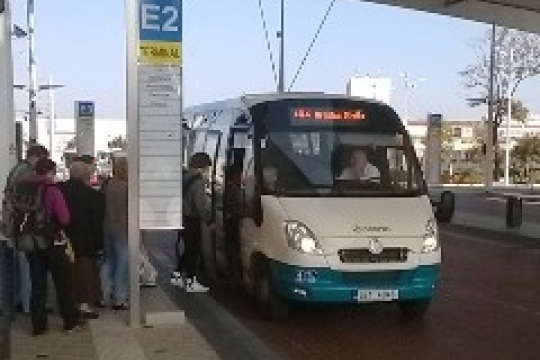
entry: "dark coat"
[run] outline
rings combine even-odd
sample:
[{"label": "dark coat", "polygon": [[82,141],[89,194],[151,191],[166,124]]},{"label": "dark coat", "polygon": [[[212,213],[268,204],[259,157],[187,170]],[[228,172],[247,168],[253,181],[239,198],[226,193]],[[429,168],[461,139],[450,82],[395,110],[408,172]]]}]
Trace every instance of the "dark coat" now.
[{"label": "dark coat", "polygon": [[80,181],[71,179],[58,185],[63,193],[71,215],[71,220],[69,225],[66,230],[66,233],[71,240],[74,251],[76,256],[90,257],[94,257],[103,249],[103,227],[105,206],[103,194]]}]

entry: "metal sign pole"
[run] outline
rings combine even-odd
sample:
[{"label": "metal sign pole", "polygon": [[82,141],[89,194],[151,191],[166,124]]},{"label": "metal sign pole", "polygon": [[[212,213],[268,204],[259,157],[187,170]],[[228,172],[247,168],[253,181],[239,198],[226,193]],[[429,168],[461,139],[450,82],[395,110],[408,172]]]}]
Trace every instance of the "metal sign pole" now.
[{"label": "metal sign pole", "polygon": [[429,185],[438,185],[441,181],[441,141],[442,119],[442,115],[438,114],[429,114],[428,117],[427,149],[426,175],[426,179]]},{"label": "metal sign pole", "polygon": [[126,0],[127,42],[127,109],[126,113],[127,127],[127,134],[128,182],[128,230],[129,252],[130,314],[129,322],[132,327],[136,328],[140,327],[141,316],[140,307],[139,271],[140,253],[139,203],[139,130],[138,107],[138,67],[137,63],[138,53],[139,4],[139,0]]},{"label": "metal sign pole", "polygon": [[182,138],[181,83],[182,0],[127,0],[128,41],[127,58],[128,63],[127,84],[128,107],[127,112],[128,131],[129,219],[130,289],[130,322],[133,327],[139,327],[141,321],[139,279],[141,230],[176,230],[182,228]]},{"label": "metal sign pole", "polygon": [[[8,1],[3,1],[3,12],[0,12],[0,130],[0,189],[3,189],[5,180],[11,168],[16,163],[15,154],[15,130],[14,113],[13,90],[13,72],[11,42],[11,30],[10,9]],[[0,193],[0,199],[4,194]]]}]

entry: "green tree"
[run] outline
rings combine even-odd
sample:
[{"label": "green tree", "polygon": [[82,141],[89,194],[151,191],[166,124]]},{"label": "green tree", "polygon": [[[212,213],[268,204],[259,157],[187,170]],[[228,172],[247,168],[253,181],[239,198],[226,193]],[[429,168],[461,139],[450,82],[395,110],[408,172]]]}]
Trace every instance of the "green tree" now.
[{"label": "green tree", "polygon": [[519,140],[517,145],[511,151],[513,174],[519,174],[523,177],[529,176],[531,168],[537,168],[540,164],[540,138],[536,137],[527,137]]},{"label": "green tree", "polygon": [[[498,139],[498,134],[497,130],[506,117],[509,93],[512,99],[512,118],[519,121],[524,121],[527,117],[529,111],[523,103],[515,98],[516,91],[521,83],[527,79],[540,74],[540,36],[516,30],[498,27],[495,34],[494,96],[493,102],[494,108],[494,121],[493,142],[496,154],[499,154]],[[488,104],[490,63],[491,31],[489,31],[486,36],[473,45],[477,59],[476,63],[469,65],[459,73],[462,78],[464,86],[476,92],[476,97],[467,99],[469,105],[473,107]],[[498,178],[502,161],[499,155],[495,160],[495,178]]]},{"label": "green tree", "polygon": [[452,161],[453,155],[453,141],[454,143],[453,129],[451,123],[443,122],[441,128],[441,162],[444,164],[448,164]]},{"label": "green tree", "polygon": [[519,140],[517,145],[512,150],[511,154],[513,159],[525,163],[540,163],[540,138],[536,136],[532,137],[526,137]]}]

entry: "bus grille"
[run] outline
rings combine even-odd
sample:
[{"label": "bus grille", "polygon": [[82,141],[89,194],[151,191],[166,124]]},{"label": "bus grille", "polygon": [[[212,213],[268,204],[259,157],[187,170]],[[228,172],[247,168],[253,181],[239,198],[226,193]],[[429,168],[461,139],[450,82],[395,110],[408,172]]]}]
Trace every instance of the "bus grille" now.
[{"label": "bus grille", "polygon": [[343,249],[338,251],[338,254],[342,263],[355,264],[389,263],[403,263],[407,261],[408,253],[408,248],[386,248],[379,254],[373,254],[367,249]]}]

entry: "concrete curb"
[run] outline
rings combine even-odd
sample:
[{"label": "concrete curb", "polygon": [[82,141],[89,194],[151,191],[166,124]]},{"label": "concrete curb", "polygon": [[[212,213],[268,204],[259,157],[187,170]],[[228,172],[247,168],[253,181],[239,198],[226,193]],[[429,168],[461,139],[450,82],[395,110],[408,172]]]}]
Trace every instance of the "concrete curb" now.
[{"label": "concrete curb", "polygon": [[[264,342],[243,325],[230,314],[208,294],[188,294],[169,284],[168,278],[160,279],[160,287],[178,307],[184,309],[189,321],[206,340],[223,360],[281,360],[284,359],[266,346]],[[169,274],[172,270],[160,261],[151,253],[150,258],[160,274]]]}]

